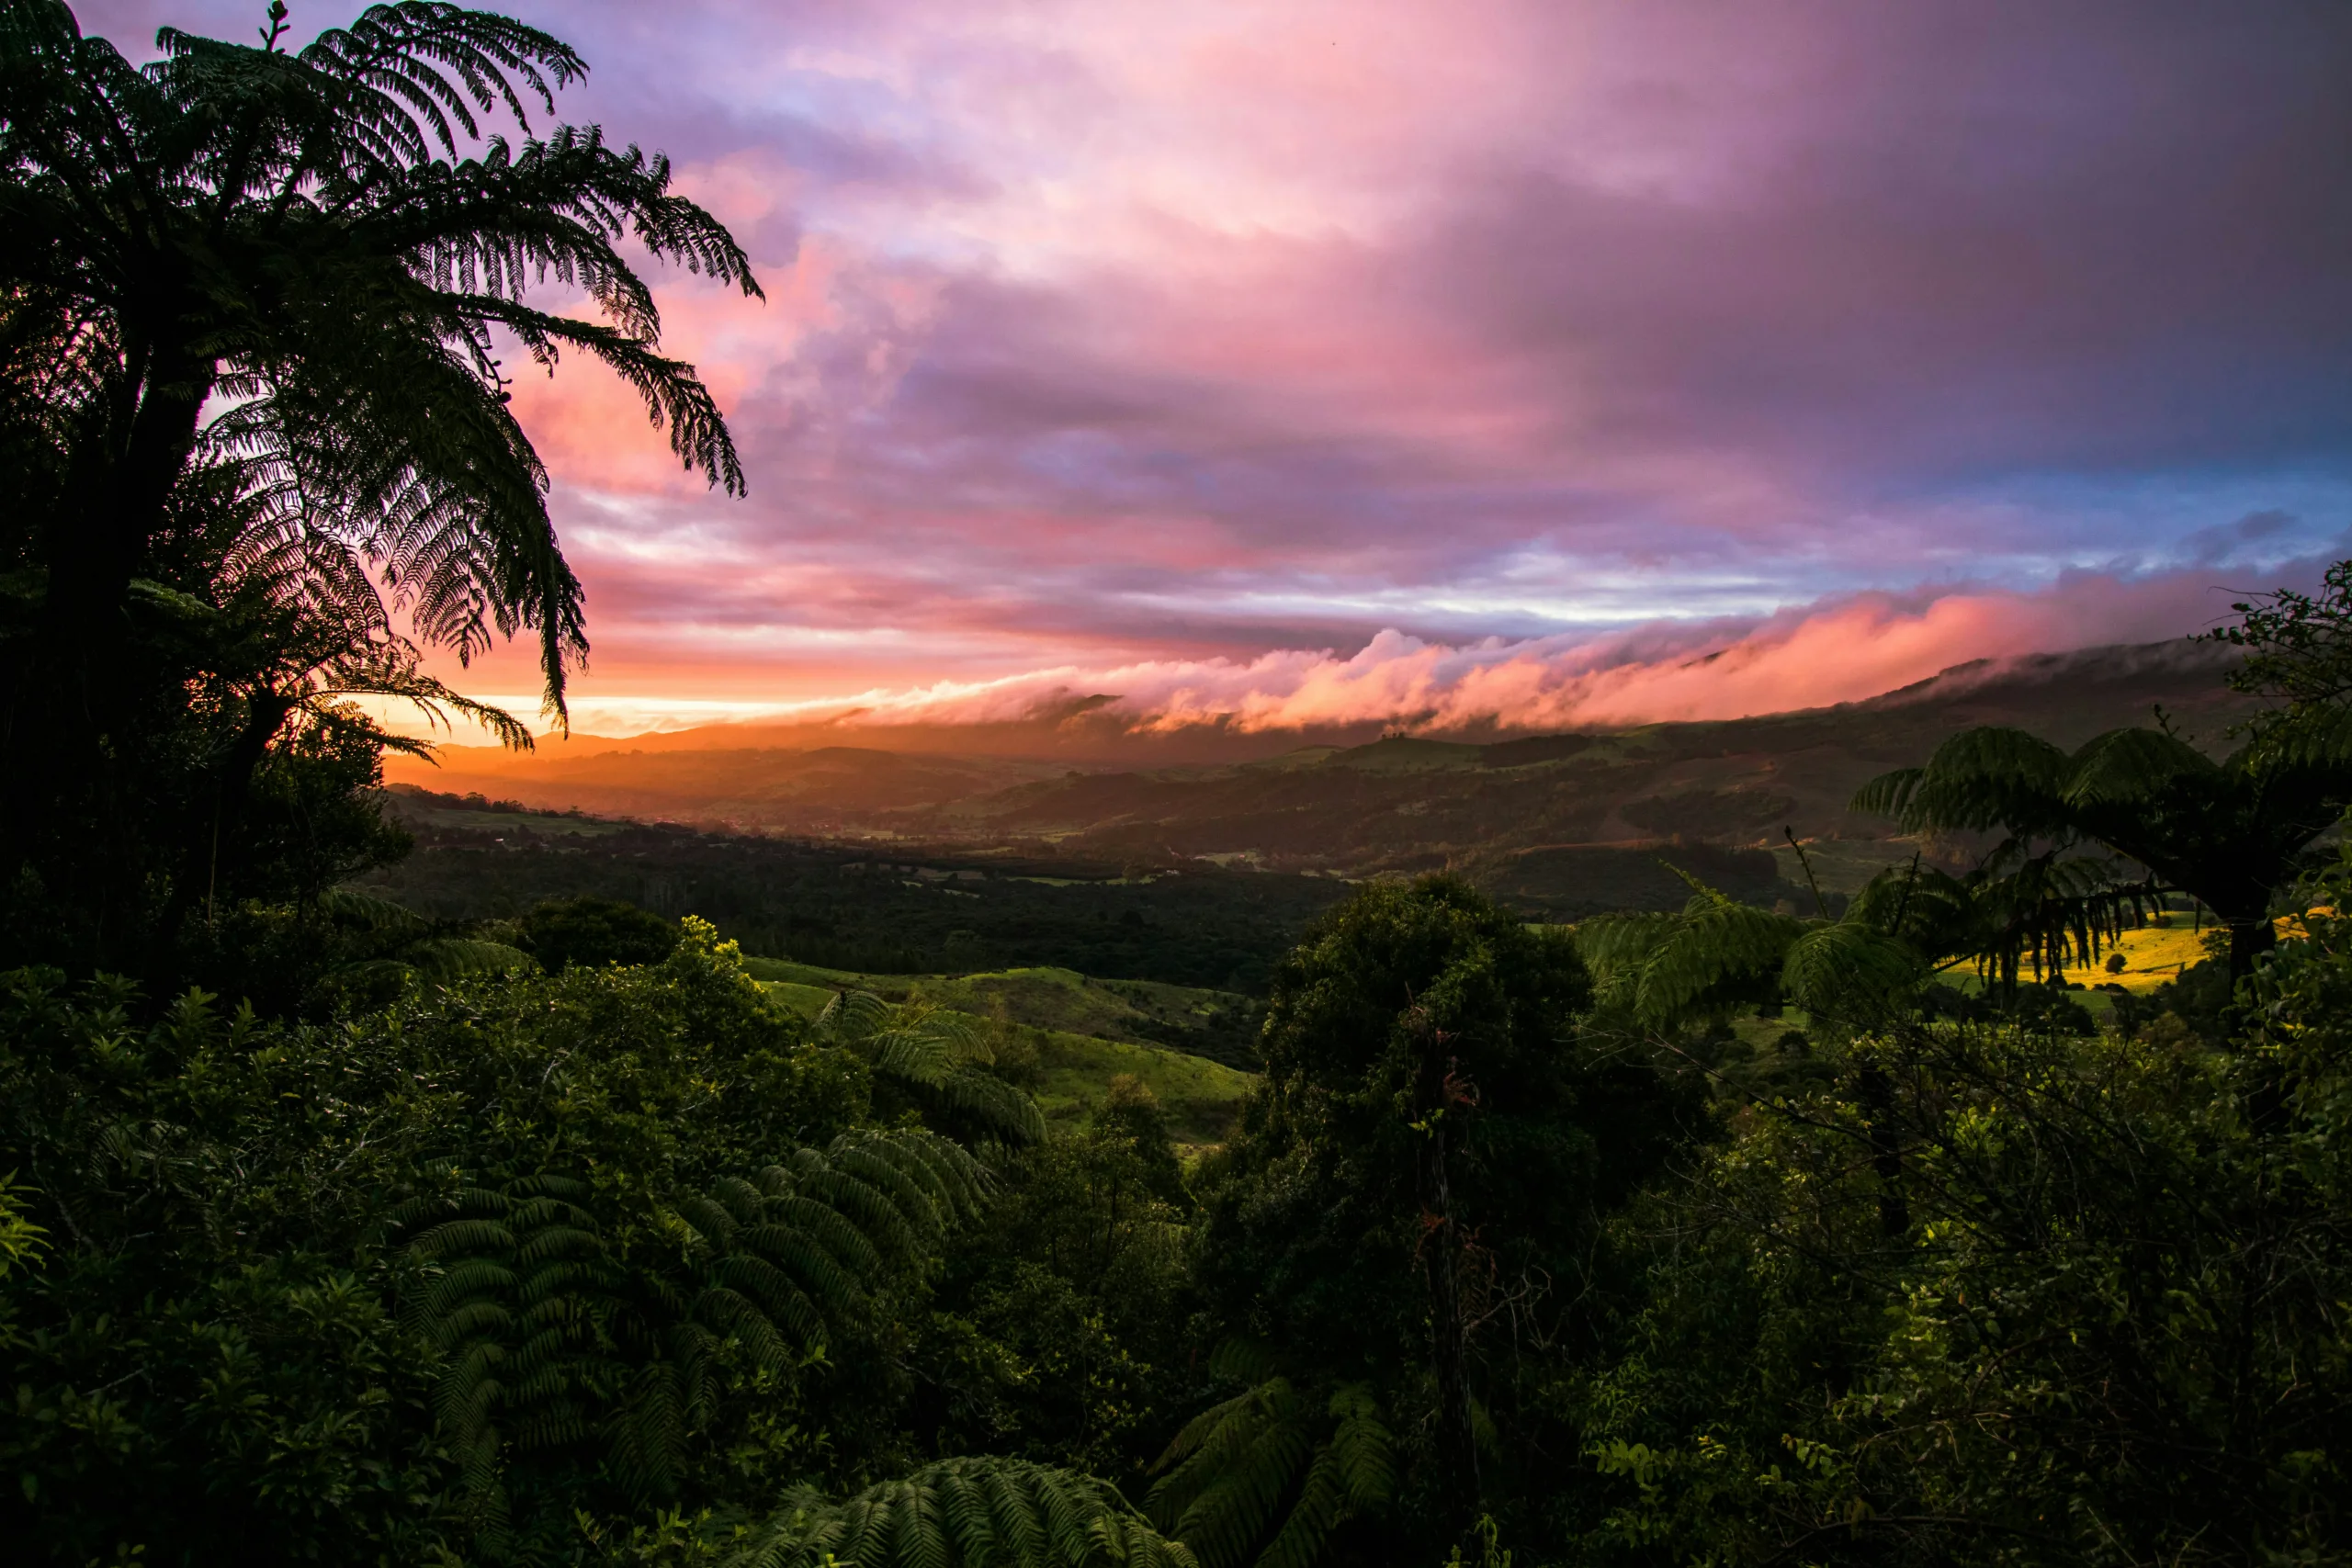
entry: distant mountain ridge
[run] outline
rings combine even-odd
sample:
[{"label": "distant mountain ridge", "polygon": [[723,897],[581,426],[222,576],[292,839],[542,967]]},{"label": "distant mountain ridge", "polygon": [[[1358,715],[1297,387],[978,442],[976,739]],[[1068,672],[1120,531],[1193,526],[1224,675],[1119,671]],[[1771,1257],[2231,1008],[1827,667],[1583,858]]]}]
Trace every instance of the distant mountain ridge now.
[{"label": "distant mountain ridge", "polygon": [[1786,835],[1852,844],[1861,874],[1889,826],[1846,813],[1852,792],[1876,773],[1924,761],[1944,736],[1973,724],[2012,724],[2071,748],[2108,728],[2146,721],[2158,707],[2181,732],[2216,750],[2250,705],[2225,685],[2230,650],[2186,641],[1971,662],[1862,702],[1749,718],[1486,739],[1393,736],[1356,744],[1313,744],[1227,763],[1073,767],[1068,758],[910,753],[879,746],[603,748],[585,755],[513,758],[452,748],[446,771],[413,768],[396,775],[438,790],[476,791],[546,807],[808,837],[876,837],[943,845],[1030,844],[1113,863],[1199,861],[1352,876],[1453,865],[1532,905],[1630,877],[1644,886],[1610,894],[1611,904],[1656,902],[1659,844],[1729,857],[1715,873],[1765,890],[1789,871],[1761,858]]}]

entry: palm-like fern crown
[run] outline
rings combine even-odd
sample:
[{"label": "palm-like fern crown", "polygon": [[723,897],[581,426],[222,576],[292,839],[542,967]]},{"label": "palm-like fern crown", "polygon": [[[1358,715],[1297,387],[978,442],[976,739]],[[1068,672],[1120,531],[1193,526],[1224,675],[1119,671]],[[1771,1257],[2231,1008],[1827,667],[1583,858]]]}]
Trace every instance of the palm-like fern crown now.
[{"label": "palm-like fern crown", "polygon": [[516,750],[532,746],[531,733],[507,712],[463,695],[424,671],[421,649],[396,630],[361,558],[345,543],[283,514],[271,485],[252,482],[264,463],[232,459],[209,463],[191,474],[174,501],[169,558],[156,568],[183,587],[140,577],[129,584],[131,602],[147,624],[167,626],[175,640],[201,652],[198,702],[223,708],[262,698],[285,705],[295,729],[357,731],[379,747],[424,756],[433,749],[424,740],[387,731],[351,698],[385,695],[407,702],[435,727],[446,727],[452,713],[474,721]]},{"label": "palm-like fern crown", "polygon": [[[2144,876],[2108,857],[2066,853],[2070,837],[2036,853],[2013,839],[1963,880],[1915,861],[1875,876],[1838,919],[1799,917],[1744,905],[1690,878],[1693,893],[1682,910],[1599,917],[1576,928],[1577,948],[1594,975],[1600,1005],[1648,1029],[1666,1029],[1776,993],[1822,1021],[1849,1027],[1872,1025],[1905,1005],[1937,969],[1968,960],[2013,985],[2023,964],[2045,972],[2092,961],[2128,927],[2144,919],[2157,891]],[[1894,790],[1882,779],[1868,798],[1883,800]]]},{"label": "palm-like fern crown", "polygon": [[[2099,735],[2071,753],[2022,731],[1993,726],[1966,730],[1946,740],[1924,766],[1883,774],[1855,795],[1852,810],[1893,817],[1907,830],[1992,831],[2006,837],[1985,861],[1986,878],[2011,877],[2010,901],[2021,909],[2032,898],[2075,903],[2086,932],[2125,903],[2136,909],[2158,882],[2193,894],[2233,920],[2254,920],[2295,875],[2300,855],[2352,800],[2352,714],[2315,706],[2278,724],[2260,727],[2253,739],[2218,761],[2165,728],[2127,728]],[[2065,858],[2084,845],[2104,848],[2130,864]]]},{"label": "palm-like fern crown", "polygon": [[[492,333],[506,331],[544,367],[571,347],[603,360],[636,390],[684,463],[739,493],[743,475],[721,415],[691,367],[659,354],[660,315],[650,288],[619,251],[623,241],[758,295],[746,257],[720,223],[671,189],[667,160],[608,145],[597,129],[563,126],[528,140],[529,116],[587,70],[571,48],[515,20],[426,0],[379,6],[293,54],[163,31],[158,62],[135,69],[53,0],[4,0],[0,17],[0,299],[11,355],[53,425],[99,446],[98,466],[118,470],[101,507],[116,556],[135,560],[187,464],[238,457],[281,543],[344,550],[389,583],[421,635],[469,659],[495,633],[538,632],[550,705],[560,713],[566,665],[585,651],[579,586],[559,550],[543,502],[548,476],[509,406]],[[530,309],[526,289],[551,278],[586,292],[605,319],[591,322]],[[526,131],[519,146],[484,130],[494,113]],[[198,432],[199,411],[215,396],[230,406]]]}]

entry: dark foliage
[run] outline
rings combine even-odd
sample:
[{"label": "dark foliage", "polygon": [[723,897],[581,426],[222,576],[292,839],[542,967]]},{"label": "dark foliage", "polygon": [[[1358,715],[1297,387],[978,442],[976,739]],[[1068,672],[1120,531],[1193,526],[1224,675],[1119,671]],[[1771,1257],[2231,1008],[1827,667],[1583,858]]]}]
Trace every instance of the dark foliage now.
[{"label": "dark foliage", "polygon": [[1517,1472],[1553,1442],[1544,1367],[1594,1344],[1590,1303],[1608,1269],[1594,1249],[1606,1216],[1653,1177],[1679,1135],[1685,1100],[1641,1057],[1605,1054],[1580,1034],[1575,1018],[1592,995],[1583,965],[1566,942],[1533,931],[1454,878],[1369,886],[1325,919],[1279,971],[1265,1032],[1266,1083],[1209,1180],[1199,1269],[1225,1324],[1265,1346],[1271,1368],[1308,1390],[1316,1412],[1348,1385],[1362,1385],[1395,1427],[1413,1430],[1406,1483],[1423,1552],[1436,1552],[1483,1495],[1508,1496],[1530,1480]]},{"label": "dark foliage", "polygon": [[2101,936],[2137,920],[2165,892],[2186,892],[2216,913],[2230,930],[2230,973],[2243,978],[2273,942],[2276,908],[2311,864],[2313,843],[2352,802],[2352,718],[2313,710],[2258,727],[2257,736],[2217,761],[2165,724],[2109,731],[2070,752],[2018,729],[1981,726],[1946,739],[1924,765],[1881,775],[1856,795],[1853,807],[1895,818],[1907,830],[1998,834],[1998,840],[1967,879],[1979,905],[2006,915],[1979,949],[2013,986],[2021,957],[2040,970],[2074,956],[2094,961]]},{"label": "dark foliage", "polygon": [[1098,863],[940,854],[881,861],[863,848],[641,826],[587,834],[564,818],[485,819],[474,827],[450,810],[461,798],[395,796],[420,848],[402,863],[368,875],[366,885],[420,910],[452,919],[519,919],[541,900],[584,897],[625,902],[673,918],[691,912],[711,920],[750,953],[865,974],[960,973],[1019,965],[1056,965],[1106,978],[1146,979],[1202,987],[1261,993],[1274,960],[1315,916],[1348,891],[1331,879],[1193,866],[1132,880]]},{"label": "dark foliage", "polygon": [[2352,1330],[2342,1305],[2352,1271],[2340,1120],[2346,1085],[2340,991],[2352,957],[2332,920],[2314,943],[2290,943],[2256,974],[2227,1043],[2210,1047],[2168,1014],[2120,1036],[1960,1023],[1904,1025],[1836,1053],[1832,1080],[1758,1099],[1734,1120],[1730,1141],[1626,1227],[1653,1238],[1650,1296],[1614,1361],[1582,1395],[1592,1452],[1614,1495],[1586,1548],[1595,1561],[1909,1564],[2334,1562],[2346,1551]]},{"label": "dark foliage", "polygon": [[677,944],[675,923],[653,913],[619,901],[584,897],[562,900],[547,900],[534,907],[516,925],[515,945],[534,957],[550,974],[573,965],[600,966],[610,964],[632,965],[662,962]]}]

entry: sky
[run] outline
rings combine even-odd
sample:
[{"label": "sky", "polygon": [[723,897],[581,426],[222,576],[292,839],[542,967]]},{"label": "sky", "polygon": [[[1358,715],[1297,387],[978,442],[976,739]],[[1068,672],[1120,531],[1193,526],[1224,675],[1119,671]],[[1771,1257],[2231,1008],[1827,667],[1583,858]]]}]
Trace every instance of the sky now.
[{"label": "sky", "polygon": [[[2177,636],[2211,624],[2247,591],[2308,579],[2352,538],[2352,7],[2070,0],[1292,0],[1285,4],[1028,0],[532,0],[508,8],[578,45],[593,68],[561,114],[672,155],[681,185],[732,227],[755,261],[764,304],[673,274],[659,278],[668,351],[696,362],[728,410],[752,487],[735,501],[683,474],[620,386],[582,364],[519,386],[516,407],[556,476],[551,510],[588,593],[592,664],[574,684],[575,722],[601,733],[805,713],[998,716],[1070,695],[1106,694],[1142,723],[1486,722],[1527,728],[1767,711],[1871,694],[1970,658]],[[78,6],[85,27],[135,49],[160,21],[243,38],[261,6],[129,0]],[[532,660],[523,649],[451,674],[468,690],[534,708]],[[346,13],[298,3],[297,39]]]}]

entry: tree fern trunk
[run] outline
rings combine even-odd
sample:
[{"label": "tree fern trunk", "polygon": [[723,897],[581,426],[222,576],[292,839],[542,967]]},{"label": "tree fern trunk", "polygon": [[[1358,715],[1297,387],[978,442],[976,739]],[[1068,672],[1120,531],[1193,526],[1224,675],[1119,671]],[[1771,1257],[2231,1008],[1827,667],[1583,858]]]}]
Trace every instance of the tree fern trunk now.
[{"label": "tree fern trunk", "polygon": [[1447,1134],[1442,1122],[1436,1129],[1425,1155],[1428,1175],[1424,1246],[1431,1254],[1424,1258],[1429,1283],[1436,1381],[1439,1393],[1439,1450],[1443,1494],[1457,1500],[1465,1517],[1479,1491],[1477,1458],[1468,1382],[1467,1352],[1468,1326],[1464,1304],[1461,1271],[1463,1240],[1454,1219],[1447,1165]]},{"label": "tree fern trunk", "polygon": [[1467,1519],[1479,1495],[1478,1466],[1468,1377],[1468,1322],[1462,1273],[1465,1239],[1456,1216],[1451,1187],[1449,1157],[1453,1120],[1475,1108],[1475,1097],[1454,1080],[1453,1061],[1442,1052],[1447,1037],[1422,1015],[1413,1020],[1421,1055],[1418,1087],[1423,1135],[1417,1150],[1417,1181],[1423,1211],[1419,1260],[1427,1283],[1433,1370],[1439,1399],[1437,1443],[1440,1492]]}]

